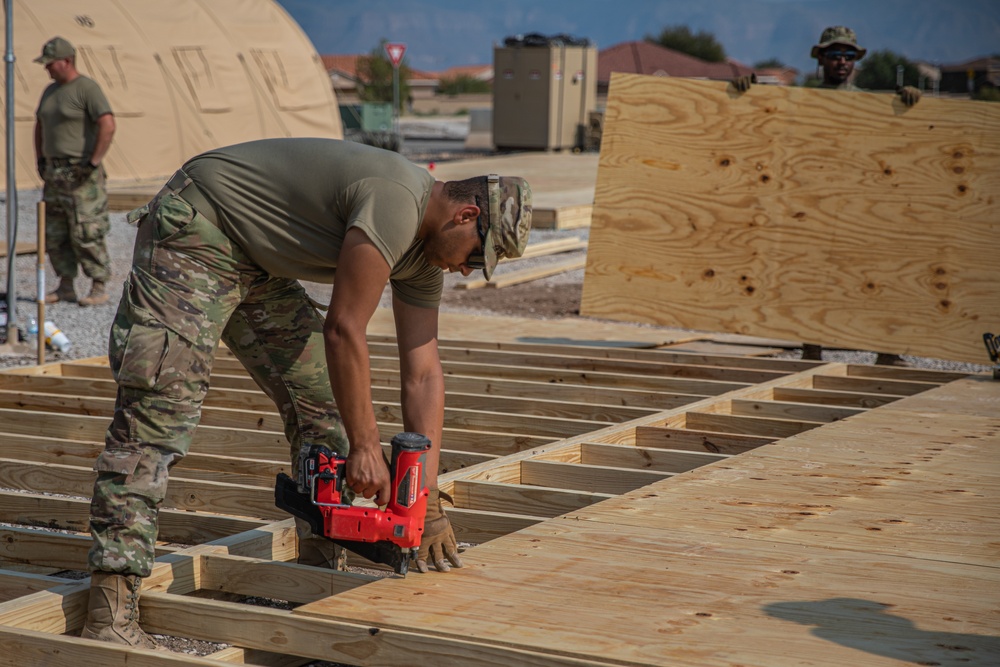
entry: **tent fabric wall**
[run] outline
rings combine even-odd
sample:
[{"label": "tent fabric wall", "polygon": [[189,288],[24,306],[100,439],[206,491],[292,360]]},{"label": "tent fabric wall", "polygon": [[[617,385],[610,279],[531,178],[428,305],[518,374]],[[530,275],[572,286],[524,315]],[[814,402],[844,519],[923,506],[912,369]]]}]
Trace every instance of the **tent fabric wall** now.
[{"label": "tent fabric wall", "polygon": [[[259,138],[302,136],[343,138],[336,97],[318,54],[298,25],[273,0],[45,0],[13,0],[15,69],[15,140],[18,187],[39,187],[33,146],[34,114],[40,95],[51,80],[42,66],[33,62],[48,39],[59,34],[77,47],[77,68],[100,84],[114,109],[118,128],[105,164],[112,185],[166,177],[188,158],[211,148]],[[6,164],[0,167],[6,179]]]}]

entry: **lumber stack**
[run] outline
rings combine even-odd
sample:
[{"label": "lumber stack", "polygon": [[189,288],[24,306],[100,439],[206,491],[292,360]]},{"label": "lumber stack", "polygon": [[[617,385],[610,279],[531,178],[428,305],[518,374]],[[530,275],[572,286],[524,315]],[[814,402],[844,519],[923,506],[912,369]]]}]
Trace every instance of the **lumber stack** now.
[{"label": "lumber stack", "polygon": [[584,315],[710,331],[725,331],[844,347],[986,363],[982,333],[1000,330],[1000,229],[995,204],[1000,200],[1000,107],[981,102],[927,98],[908,110],[892,95],[756,85],[745,95],[736,95],[726,83],[614,74],[612,79],[595,194],[595,205],[581,309]]}]

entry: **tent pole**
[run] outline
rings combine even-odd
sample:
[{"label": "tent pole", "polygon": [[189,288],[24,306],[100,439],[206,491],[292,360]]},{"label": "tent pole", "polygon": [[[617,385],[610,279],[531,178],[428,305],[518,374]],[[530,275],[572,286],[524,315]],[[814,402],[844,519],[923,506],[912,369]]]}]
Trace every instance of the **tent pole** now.
[{"label": "tent pole", "polygon": [[45,363],[45,231],[45,203],[43,199],[37,203],[37,237],[38,241],[37,252],[37,362],[40,366]]},{"label": "tent pole", "polygon": [[6,81],[6,122],[7,224],[8,269],[7,276],[7,344],[11,345],[17,342],[17,324],[15,268],[17,229],[17,213],[16,162],[14,138],[15,131],[14,86],[13,17],[13,0],[4,0],[6,27],[5,71]]}]

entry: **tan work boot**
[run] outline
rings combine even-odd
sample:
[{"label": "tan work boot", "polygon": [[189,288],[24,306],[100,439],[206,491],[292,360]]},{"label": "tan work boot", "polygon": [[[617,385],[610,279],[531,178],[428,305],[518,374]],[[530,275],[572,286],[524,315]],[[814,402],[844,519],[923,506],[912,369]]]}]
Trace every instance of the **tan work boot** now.
[{"label": "tan work boot", "polygon": [[74,287],[72,278],[66,277],[61,277],[59,285],[55,291],[47,295],[43,301],[47,304],[52,304],[62,301],[73,303],[77,301],[77,296]]},{"label": "tan work boot", "polygon": [[79,305],[84,307],[104,304],[109,300],[109,296],[106,292],[105,287],[105,283],[102,281],[94,280],[89,296],[79,299]]},{"label": "tan work boot", "polygon": [[159,648],[157,644],[139,625],[139,597],[141,578],[136,575],[124,575],[115,573],[93,572],[91,576],[91,585],[87,620],[80,637],[140,648],[153,649]]}]

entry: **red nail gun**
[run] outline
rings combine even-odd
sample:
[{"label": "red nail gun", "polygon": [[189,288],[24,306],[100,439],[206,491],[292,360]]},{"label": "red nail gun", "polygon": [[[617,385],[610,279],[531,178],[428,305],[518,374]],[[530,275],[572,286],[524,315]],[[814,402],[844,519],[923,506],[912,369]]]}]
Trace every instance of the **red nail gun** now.
[{"label": "red nail gun", "polygon": [[405,432],[397,435],[391,440],[391,497],[385,508],[354,506],[344,498],[346,459],[339,457],[325,446],[313,445],[305,450],[300,462],[297,482],[284,473],[278,473],[275,490],[275,502],[278,507],[308,522],[314,534],[323,536],[371,561],[389,565],[399,574],[406,574],[410,557],[418,552],[424,527],[428,490],[425,484],[423,471],[431,441],[422,434]]}]

